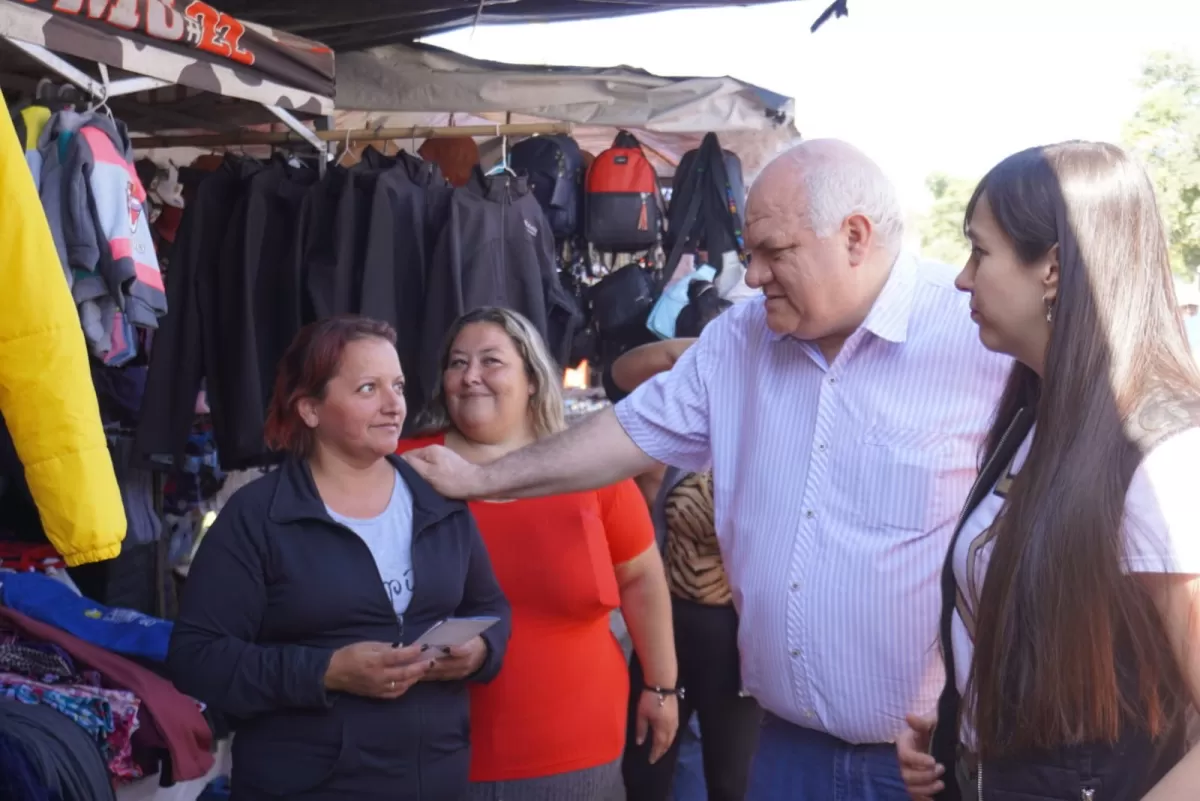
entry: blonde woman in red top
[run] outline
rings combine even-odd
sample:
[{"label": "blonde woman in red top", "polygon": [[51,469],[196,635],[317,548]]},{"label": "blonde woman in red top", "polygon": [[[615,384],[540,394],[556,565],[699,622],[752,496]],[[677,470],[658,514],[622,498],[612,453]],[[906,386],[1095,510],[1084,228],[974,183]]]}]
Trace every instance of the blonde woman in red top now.
[{"label": "blonde woman in red top", "polygon": [[[629,673],[620,647],[610,629],[610,612],[620,606],[647,678],[637,706],[637,737],[652,740],[651,759],[656,760],[668,749],[678,730],[677,668],[667,581],[644,498],[631,480],[601,490],[541,498],[470,503],[498,579],[512,606],[513,631],[501,673],[492,683],[471,689],[471,801],[619,801],[625,797],[620,764],[625,742]],[[461,317],[451,329],[441,361],[443,380],[420,424],[421,437],[401,442],[401,452],[441,443],[471,462],[486,463],[565,428],[559,373],[535,329],[525,318],[507,309],[481,308]]]}]

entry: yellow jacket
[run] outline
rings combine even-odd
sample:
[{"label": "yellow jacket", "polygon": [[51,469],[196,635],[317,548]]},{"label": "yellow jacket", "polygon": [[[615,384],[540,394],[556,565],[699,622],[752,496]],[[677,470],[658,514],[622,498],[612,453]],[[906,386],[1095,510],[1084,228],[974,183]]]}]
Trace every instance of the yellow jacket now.
[{"label": "yellow jacket", "polygon": [[83,334],[40,200],[6,105],[0,98],[0,288],[4,311],[0,312],[0,408],[24,468],[46,535],[70,566],[117,557],[127,528],[123,505],[103,431]]}]

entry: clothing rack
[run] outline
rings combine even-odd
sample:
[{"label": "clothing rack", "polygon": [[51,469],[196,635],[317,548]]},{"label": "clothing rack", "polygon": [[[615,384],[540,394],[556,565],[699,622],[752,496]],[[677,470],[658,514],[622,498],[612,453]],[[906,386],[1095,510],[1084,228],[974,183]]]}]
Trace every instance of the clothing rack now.
[{"label": "clothing rack", "polygon": [[437,137],[525,136],[535,135],[572,134],[572,123],[549,122],[488,125],[458,126],[369,127],[335,130],[312,130],[305,127],[303,135],[296,131],[280,132],[246,131],[223,134],[195,134],[135,137],[130,141],[137,150],[177,147],[213,148],[262,145],[279,145],[316,139],[326,147],[332,142],[356,142],[401,139],[425,139]]}]

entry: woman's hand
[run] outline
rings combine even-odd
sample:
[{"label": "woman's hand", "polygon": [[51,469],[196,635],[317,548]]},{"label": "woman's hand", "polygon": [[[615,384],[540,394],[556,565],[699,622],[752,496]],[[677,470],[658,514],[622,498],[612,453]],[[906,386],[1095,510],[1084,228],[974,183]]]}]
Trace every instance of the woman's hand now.
[{"label": "woman's hand", "polygon": [[908,727],[897,740],[896,747],[902,776],[907,790],[914,801],[929,801],[945,787],[941,779],[945,769],[928,753],[936,718],[910,715],[907,717]]},{"label": "woman's hand", "polygon": [[652,735],[652,743],[649,758],[650,765],[656,763],[669,749],[677,734],[679,723],[678,698],[674,695],[661,696],[648,689],[642,692],[638,704],[636,724],[636,742],[639,747],[645,743],[648,732]]},{"label": "woman's hand", "polygon": [[457,681],[465,679],[477,673],[482,667],[488,655],[488,646],[481,636],[477,636],[463,645],[444,649],[438,654],[433,666],[423,678],[428,681]]},{"label": "woman's hand", "polygon": [[364,697],[390,700],[400,697],[417,682],[426,676],[433,666],[433,661],[422,646],[415,645],[404,648],[397,648],[385,643],[363,642],[338,649],[333,655],[325,675],[325,685],[328,689]]}]

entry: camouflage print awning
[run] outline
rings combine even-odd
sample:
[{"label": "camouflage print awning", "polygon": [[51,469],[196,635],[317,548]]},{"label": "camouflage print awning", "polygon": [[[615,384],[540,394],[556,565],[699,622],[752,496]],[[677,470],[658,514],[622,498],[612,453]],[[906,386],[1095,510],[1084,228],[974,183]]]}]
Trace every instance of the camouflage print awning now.
[{"label": "camouflage print awning", "polygon": [[198,0],[0,0],[0,34],[64,54],[216,94],[319,115],[332,113],[334,86],[334,53],[328,48],[300,37],[236,19]]}]

